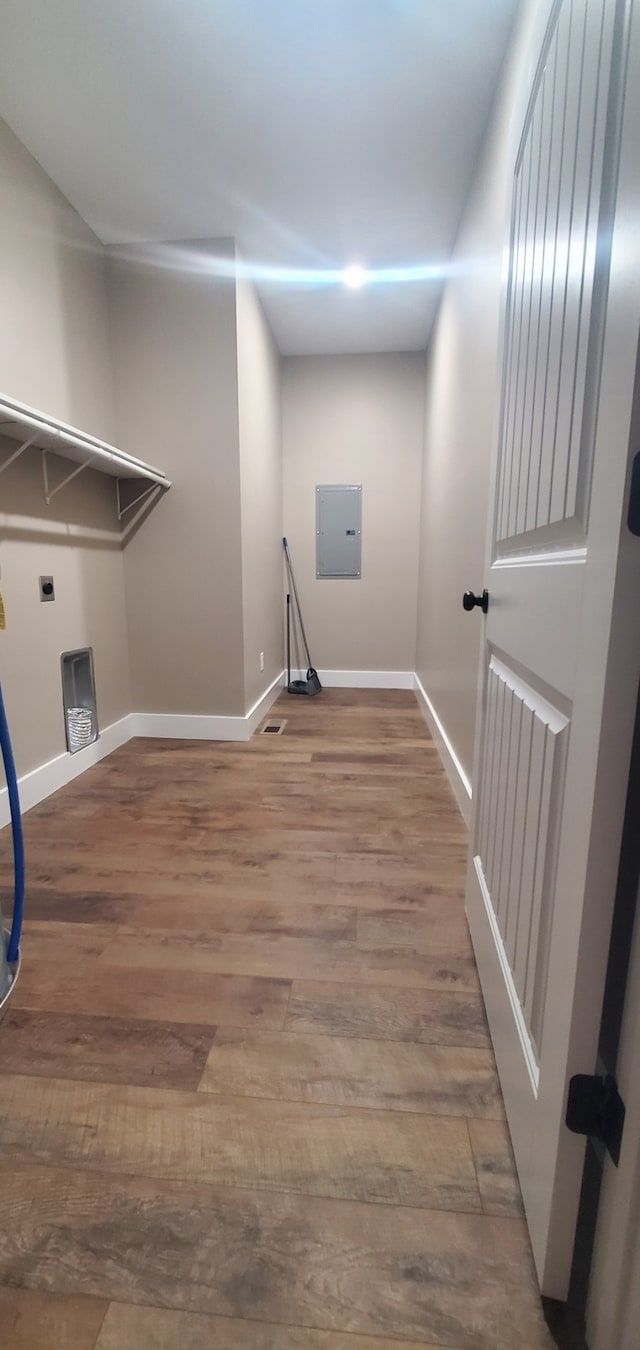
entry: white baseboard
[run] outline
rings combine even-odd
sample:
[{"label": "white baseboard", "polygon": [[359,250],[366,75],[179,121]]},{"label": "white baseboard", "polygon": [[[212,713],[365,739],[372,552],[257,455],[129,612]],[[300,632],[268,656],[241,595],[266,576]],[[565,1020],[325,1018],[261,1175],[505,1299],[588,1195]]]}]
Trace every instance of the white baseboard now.
[{"label": "white baseboard", "polygon": [[472,786],[441,721],[417,674],[413,678],[418,701],[441,759],[461,812],[467,826],[471,825]]},{"label": "white baseboard", "polygon": [[[279,695],[287,677],[282,671],[246,714],[239,716],[139,713],[132,713],[106,728],[95,743],[72,755],[66,752],[22,776],[19,781],[20,802],[24,813],[134,737],[207,740],[248,741]],[[471,804],[471,785],[428,696],[416,674],[402,671],[323,671],[318,672],[322,684],[329,688],[414,689],[446,771],[465,822],[470,824]],[[0,828],[6,827],[10,819],[7,787],[0,789]],[[306,671],[292,671],[292,678],[306,678]]]},{"label": "white baseboard", "polygon": [[[366,688],[389,689],[405,689],[412,690],[414,686],[414,676],[412,671],[373,671],[351,670],[318,670],[317,673],[322,684],[328,688]],[[307,674],[306,670],[292,670],[291,675],[292,679],[305,679]]]},{"label": "white baseboard", "polygon": [[[133,729],[133,715],[129,714],[103,730],[96,742],[72,754],[65,752],[19,778],[19,793],[22,812],[26,812],[128,741],[135,733]],[[5,787],[0,790],[0,829],[10,823],[8,791]]]},{"label": "white baseboard", "polygon": [[249,711],[244,715],[249,731],[246,740],[250,738],[273,704],[280,695],[284,687],[287,673],[283,670],[260,697]]},{"label": "white baseboard", "polygon": [[136,713],[133,715],[133,736],[157,738],[232,741],[247,742],[280,693],[286,676],[281,672],[246,714],[229,716],[184,714]]},{"label": "white baseboard", "polygon": [[[138,736],[189,739],[248,741],[281,691],[285,677],[282,671],[248,712],[244,716],[230,717],[132,713],[104,729],[95,743],[71,755],[67,751],[19,778],[19,790],[21,809],[26,812],[134,737]],[[7,787],[5,787],[0,790],[0,829],[11,822]]]}]

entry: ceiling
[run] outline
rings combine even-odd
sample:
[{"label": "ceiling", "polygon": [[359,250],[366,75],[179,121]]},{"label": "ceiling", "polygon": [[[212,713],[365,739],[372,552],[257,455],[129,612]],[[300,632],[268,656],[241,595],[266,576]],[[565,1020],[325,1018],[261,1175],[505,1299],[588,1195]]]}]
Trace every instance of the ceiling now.
[{"label": "ceiling", "polygon": [[[519,0],[161,0],[2,0],[0,7],[0,114],[104,243],[234,237],[247,264],[259,264],[256,282],[280,349],[287,354],[424,349]],[[346,290],[340,279],[341,269],[351,261],[360,261],[371,274],[362,290]]]}]

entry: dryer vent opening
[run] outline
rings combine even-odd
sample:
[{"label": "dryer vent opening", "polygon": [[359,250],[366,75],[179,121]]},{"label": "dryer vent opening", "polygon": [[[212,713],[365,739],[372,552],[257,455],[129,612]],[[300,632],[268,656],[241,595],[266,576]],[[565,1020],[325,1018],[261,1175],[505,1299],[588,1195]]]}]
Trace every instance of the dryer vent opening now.
[{"label": "dryer vent opening", "polygon": [[67,748],[70,753],[74,753],[96,741],[99,734],[98,728],[96,698],[93,664],[93,652],[91,647],[61,654],[61,665],[63,700]]}]

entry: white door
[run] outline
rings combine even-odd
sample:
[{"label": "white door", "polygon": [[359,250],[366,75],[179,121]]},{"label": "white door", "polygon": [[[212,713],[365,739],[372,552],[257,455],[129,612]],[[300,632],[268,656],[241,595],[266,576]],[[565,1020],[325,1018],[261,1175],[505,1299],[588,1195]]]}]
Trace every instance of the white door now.
[{"label": "white door", "polygon": [[640,541],[626,529],[631,415],[640,314],[639,0],[559,0],[553,5],[515,163],[508,273],[504,303],[504,351],[497,459],[485,581],[491,599],[484,625],[480,712],[474,765],[475,805],[467,904],[542,1292],[566,1298],[585,1143],[563,1125],[568,1077],[594,1070],[640,661]]}]

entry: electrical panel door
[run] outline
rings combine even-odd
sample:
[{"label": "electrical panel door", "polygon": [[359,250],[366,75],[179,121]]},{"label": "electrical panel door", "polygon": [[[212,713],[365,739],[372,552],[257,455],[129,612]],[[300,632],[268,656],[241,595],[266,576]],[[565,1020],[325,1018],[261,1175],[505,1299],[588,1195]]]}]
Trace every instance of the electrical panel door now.
[{"label": "electrical panel door", "polygon": [[362,485],[322,485],[316,487],[316,577],[321,578],[361,578],[361,568]]}]

